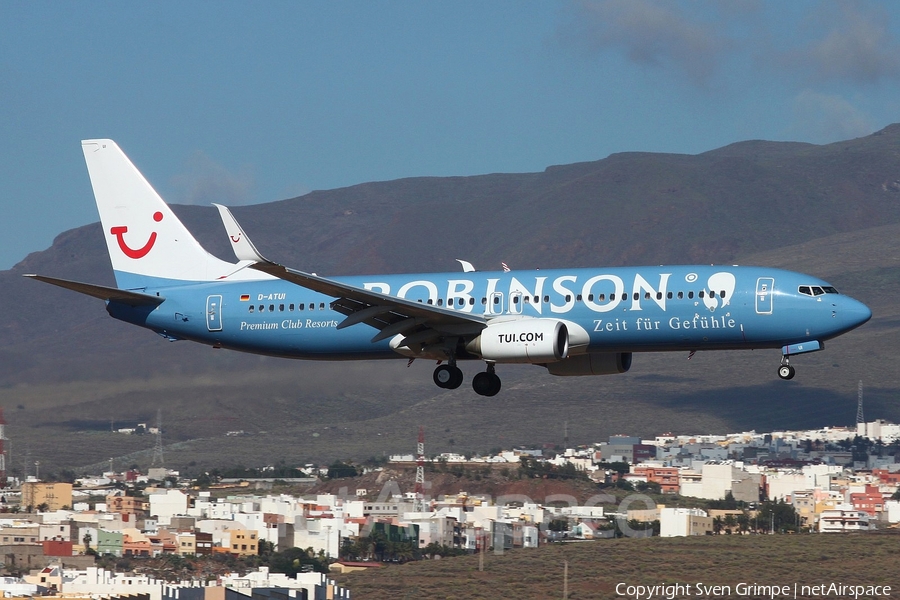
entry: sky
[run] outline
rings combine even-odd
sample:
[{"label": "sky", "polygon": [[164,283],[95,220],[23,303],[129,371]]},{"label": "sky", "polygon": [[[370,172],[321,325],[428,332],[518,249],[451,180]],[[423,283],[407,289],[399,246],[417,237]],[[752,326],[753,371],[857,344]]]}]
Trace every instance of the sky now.
[{"label": "sky", "polygon": [[801,141],[820,144],[867,135],[900,120],[900,2],[639,0],[343,1],[198,2],[187,0],[135,3],[96,1],[66,2],[2,0],[0,8],[0,206],[3,210],[0,269],[8,269],[30,253],[48,248],[58,233],[98,220],[79,140],[112,137],[166,200],[173,203],[245,205],[291,198],[311,191],[414,176],[461,176],[500,172],[535,172],[552,165],[598,160],[616,152],[641,151],[695,154],[747,139]]}]

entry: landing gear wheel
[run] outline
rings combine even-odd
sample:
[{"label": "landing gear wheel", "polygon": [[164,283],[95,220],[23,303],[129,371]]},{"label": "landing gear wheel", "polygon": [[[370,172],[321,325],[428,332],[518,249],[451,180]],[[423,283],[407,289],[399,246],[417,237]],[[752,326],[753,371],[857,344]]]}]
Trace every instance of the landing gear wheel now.
[{"label": "landing gear wheel", "polygon": [[795,375],[795,369],[791,365],[785,364],[779,367],[778,372],[779,377],[784,380],[788,380],[792,379]]},{"label": "landing gear wheel", "polygon": [[472,381],[472,387],[477,394],[484,396],[494,396],[501,390],[501,380],[494,372],[483,372],[476,374]]},{"label": "landing gear wheel", "polygon": [[462,370],[455,366],[451,366],[453,373],[453,377],[447,389],[454,389],[458,388],[462,384],[464,377]]},{"label": "landing gear wheel", "polygon": [[441,365],[434,370],[433,377],[434,383],[439,387],[446,389],[455,389],[459,387],[463,380],[463,373],[459,368],[453,365]]}]

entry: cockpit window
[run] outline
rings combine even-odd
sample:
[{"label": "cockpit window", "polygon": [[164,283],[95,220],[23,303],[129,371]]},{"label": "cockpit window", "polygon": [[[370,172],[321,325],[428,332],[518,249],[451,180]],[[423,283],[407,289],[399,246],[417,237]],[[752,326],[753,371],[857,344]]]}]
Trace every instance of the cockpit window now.
[{"label": "cockpit window", "polygon": [[802,285],[798,287],[798,292],[803,295],[812,296],[817,296],[825,294],[838,294],[838,292],[833,286],[818,286]]}]

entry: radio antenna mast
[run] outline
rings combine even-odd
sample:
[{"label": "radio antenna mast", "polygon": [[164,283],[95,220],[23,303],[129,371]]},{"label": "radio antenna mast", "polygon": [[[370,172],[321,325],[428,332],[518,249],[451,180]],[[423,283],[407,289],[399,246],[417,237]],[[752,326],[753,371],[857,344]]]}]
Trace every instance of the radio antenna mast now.
[{"label": "radio antenna mast", "polygon": [[858,388],[858,403],[856,420],[857,426],[861,423],[865,423],[864,415],[863,410],[863,381],[859,379]]}]

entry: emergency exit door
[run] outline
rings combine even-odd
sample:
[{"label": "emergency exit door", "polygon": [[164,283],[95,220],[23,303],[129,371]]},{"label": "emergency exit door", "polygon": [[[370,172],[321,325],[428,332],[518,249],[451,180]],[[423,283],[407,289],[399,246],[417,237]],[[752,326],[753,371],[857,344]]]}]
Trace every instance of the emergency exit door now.
[{"label": "emergency exit door", "polygon": [[206,312],[208,331],[222,331],[222,312],[221,308],[222,304],[222,295],[210,295],[207,300]]}]

